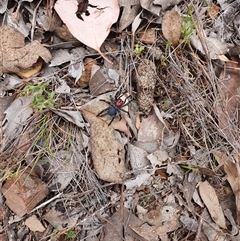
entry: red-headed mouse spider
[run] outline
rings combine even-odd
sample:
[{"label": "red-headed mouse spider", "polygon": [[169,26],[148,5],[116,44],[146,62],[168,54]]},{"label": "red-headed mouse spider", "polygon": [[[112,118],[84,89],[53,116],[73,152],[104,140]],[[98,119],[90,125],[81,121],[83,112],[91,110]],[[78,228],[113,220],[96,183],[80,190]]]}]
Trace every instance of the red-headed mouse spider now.
[{"label": "red-headed mouse spider", "polygon": [[125,100],[122,100],[121,97],[123,97],[124,94],[121,94],[121,89],[118,91],[117,91],[114,97],[110,95],[110,101],[104,100],[105,99],[100,99],[100,101],[102,101],[108,104],[109,106],[101,111],[101,112],[97,114],[97,118],[99,116],[103,116],[106,114],[107,114],[112,117],[112,118],[108,126],[112,123],[117,114],[119,114],[119,120],[121,120],[121,111],[127,113],[129,112],[123,109],[122,108],[126,106],[133,100],[130,95],[125,98]]}]

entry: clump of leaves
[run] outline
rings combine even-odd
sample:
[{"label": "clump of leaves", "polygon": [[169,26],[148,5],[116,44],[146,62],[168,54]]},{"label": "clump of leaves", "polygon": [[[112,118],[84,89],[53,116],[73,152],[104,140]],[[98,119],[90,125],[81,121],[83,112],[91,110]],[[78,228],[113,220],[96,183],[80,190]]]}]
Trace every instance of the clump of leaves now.
[{"label": "clump of leaves", "polygon": [[144,49],[144,47],[138,44],[136,44],[134,49],[134,53],[137,55],[139,55]]},{"label": "clump of leaves", "polygon": [[187,43],[194,32],[195,28],[195,26],[192,19],[192,13],[191,15],[192,10],[192,6],[189,6],[188,9],[188,14],[180,16],[182,17],[182,30],[181,30],[183,38],[181,42],[181,43],[185,45]]},{"label": "clump of leaves", "polygon": [[27,83],[23,90],[22,90],[20,94],[21,96],[30,95],[34,95],[31,104],[32,107],[39,111],[41,111],[45,108],[54,106],[54,100],[55,92],[53,91],[49,92],[47,89],[48,85],[48,83],[41,83],[37,85],[33,85],[29,83]]}]

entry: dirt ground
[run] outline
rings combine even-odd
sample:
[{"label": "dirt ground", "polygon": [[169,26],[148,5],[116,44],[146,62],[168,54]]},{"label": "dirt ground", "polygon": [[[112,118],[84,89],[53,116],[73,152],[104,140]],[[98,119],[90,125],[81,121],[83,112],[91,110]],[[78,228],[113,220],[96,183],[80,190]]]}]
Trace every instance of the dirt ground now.
[{"label": "dirt ground", "polygon": [[239,79],[240,59],[240,2],[231,0],[184,1],[180,0],[87,0],[26,0],[20,1],[2,0],[0,4],[0,43],[1,47],[0,74],[0,118],[2,123],[0,131],[0,240],[19,241],[45,240],[128,241],[235,241],[240,240],[239,228],[240,220],[240,158],[239,132],[240,88]]}]

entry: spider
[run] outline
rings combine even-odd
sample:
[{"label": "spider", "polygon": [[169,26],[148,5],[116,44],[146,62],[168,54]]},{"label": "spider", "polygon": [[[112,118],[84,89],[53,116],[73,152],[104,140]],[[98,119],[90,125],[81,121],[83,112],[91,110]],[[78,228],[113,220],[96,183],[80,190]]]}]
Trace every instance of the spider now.
[{"label": "spider", "polygon": [[126,113],[128,113],[129,112],[121,108],[128,105],[132,100],[133,99],[129,100],[130,97],[131,99],[131,96],[127,96],[124,101],[120,98],[125,94],[121,94],[121,89],[118,91],[117,91],[114,97],[110,95],[110,101],[104,100],[105,99],[100,99],[100,101],[102,101],[108,104],[109,106],[101,111],[101,112],[97,114],[97,118],[98,116],[102,116],[106,114],[107,114],[113,118],[111,120],[108,125],[109,127],[115,118],[118,113],[119,115],[119,120],[121,120],[122,119],[121,114],[120,112],[122,111]]}]

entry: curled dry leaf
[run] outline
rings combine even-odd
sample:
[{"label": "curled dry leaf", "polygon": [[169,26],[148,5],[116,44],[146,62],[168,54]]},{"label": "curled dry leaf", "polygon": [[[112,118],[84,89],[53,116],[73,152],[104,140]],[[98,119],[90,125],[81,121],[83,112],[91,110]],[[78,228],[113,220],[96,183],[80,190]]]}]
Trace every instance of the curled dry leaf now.
[{"label": "curled dry leaf", "polygon": [[95,59],[89,58],[85,58],[83,62],[84,64],[84,71],[83,71],[81,76],[80,79],[77,80],[77,84],[82,88],[84,88],[88,86],[91,78],[92,67],[93,65],[97,65],[97,61]]},{"label": "curled dry leaf", "polygon": [[176,11],[172,10],[165,12],[165,13],[162,20],[162,31],[165,38],[172,43],[174,47],[179,43],[181,35],[182,25],[182,20],[180,14]]},{"label": "curled dry leaf", "polygon": [[119,9],[118,0],[104,0],[100,1],[94,0],[89,0],[89,4],[87,9],[89,14],[87,17],[84,12],[81,16],[82,20],[75,14],[78,10],[78,4],[77,0],[58,0],[55,5],[55,9],[59,15],[62,20],[66,25],[73,36],[86,45],[98,51],[99,54],[107,61],[111,63],[103,54],[100,49],[101,45],[109,34],[111,25],[117,21],[119,13]]},{"label": "curled dry leaf", "polygon": [[213,187],[206,181],[204,182],[200,182],[199,185],[199,191],[200,195],[208,210],[212,218],[215,222],[217,224],[222,228],[226,229],[226,224],[224,215],[215,191]]},{"label": "curled dry leaf", "polygon": [[121,31],[125,29],[127,27],[133,22],[139,11],[140,5],[139,0],[130,1],[128,0],[120,0],[120,6],[123,7],[123,11],[121,17],[119,21],[119,31]]},{"label": "curled dry leaf", "polygon": [[[1,51],[0,70],[0,74],[11,72],[19,74],[23,71],[27,69],[31,68],[38,62],[41,57],[45,62],[49,62],[51,58],[51,55],[49,51],[41,45],[38,41],[34,41],[29,44],[25,45],[24,40],[24,36],[14,28],[6,25],[0,28],[0,32],[1,38],[0,43]],[[39,68],[39,62],[38,64],[38,70]]]},{"label": "curled dry leaf", "polygon": [[[109,94],[104,94],[82,106],[81,110],[83,113],[86,119],[90,124],[91,135],[90,139],[92,158],[95,170],[98,175],[100,179],[110,182],[122,183],[124,175],[127,170],[125,166],[125,151],[123,142],[119,135],[116,135],[112,125],[108,126],[108,124],[111,119],[111,117],[107,115],[102,117],[97,117],[97,114],[107,107],[108,107],[106,103],[98,100],[103,99],[108,100]],[[117,117],[113,122],[118,122]]]}]

